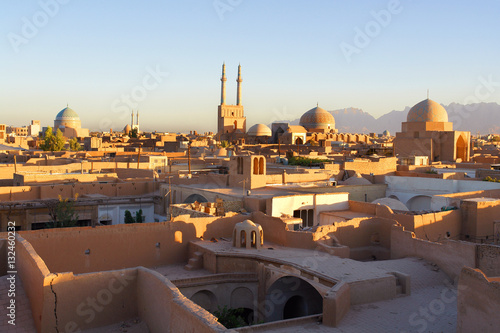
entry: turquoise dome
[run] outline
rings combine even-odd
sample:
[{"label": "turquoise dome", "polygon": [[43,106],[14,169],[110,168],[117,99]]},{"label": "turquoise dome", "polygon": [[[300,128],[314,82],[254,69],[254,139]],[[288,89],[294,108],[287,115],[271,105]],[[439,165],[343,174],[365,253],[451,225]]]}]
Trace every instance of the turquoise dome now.
[{"label": "turquoise dome", "polygon": [[62,110],[56,115],[56,120],[62,120],[60,121],[67,120],[80,120],[79,116],[78,115],[75,111],[68,107],[67,107]]}]

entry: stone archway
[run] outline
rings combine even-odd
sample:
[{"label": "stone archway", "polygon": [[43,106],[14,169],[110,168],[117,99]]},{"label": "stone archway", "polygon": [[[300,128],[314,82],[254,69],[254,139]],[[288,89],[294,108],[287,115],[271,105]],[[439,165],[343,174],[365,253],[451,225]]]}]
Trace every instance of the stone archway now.
[{"label": "stone archway", "polygon": [[266,300],[269,310],[266,314],[266,322],[288,319],[323,313],[323,298],[320,293],[315,287],[305,280],[301,278],[293,276],[286,276],[278,279],[269,287],[266,293]]},{"label": "stone archway", "polygon": [[303,139],[301,137],[297,137],[295,141],[295,144],[298,145],[302,145],[303,143]]},{"label": "stone archway", "polygon": [[193,203],[196,201],[200,203],[203,202],[208,202],[208,201],[203,195],[197,194],[191,194],[185,199],[183,203]]}]

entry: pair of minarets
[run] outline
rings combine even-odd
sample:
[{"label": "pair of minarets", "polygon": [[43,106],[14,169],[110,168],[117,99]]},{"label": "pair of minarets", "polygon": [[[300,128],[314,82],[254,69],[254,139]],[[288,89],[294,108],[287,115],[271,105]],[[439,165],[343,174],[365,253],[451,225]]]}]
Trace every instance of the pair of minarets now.
[{"label": "pair of minarets", "polygon": [[133,130],[134,126],[134,125],[139,126],[139,111],[137,111],[136,118],[137,123],[135,125],[134,122],[134,112],[132,109],[131,120],[131,127]]},{"label": "pair of minarets", "polygon": [[[225,84],[227,80],[226,75],[226,67],[224,62],[222,67],[221,88],[221,105],[225,105],[226,103],[226,84]],[[241,102],[241,95],[242,97],[241,90],[241,84],[242,80],[241,73],[241,65],[239,65],[238,68],[238,77],[236,81],[237,83],[237,105],[242,105]]]}]

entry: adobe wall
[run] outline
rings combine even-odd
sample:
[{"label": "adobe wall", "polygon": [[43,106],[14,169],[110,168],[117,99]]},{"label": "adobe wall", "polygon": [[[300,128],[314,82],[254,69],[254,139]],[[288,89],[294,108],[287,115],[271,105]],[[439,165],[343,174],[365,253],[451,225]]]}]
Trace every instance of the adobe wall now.
[{"label": "adobe wall", "polygon": [[52,199],[56,198],[60,195],[64,198],[74,198],[75,194],[81,195],[88,194],[95,194],[97,193],[109,196],[129,196],[147,194],[159,189],[161,184],[157,182],[149,181],[135,181],[133,182],[127,182],[100,184],[95,183],[89,184],[46,185],[44,186],[26,186],[0,187],[0,201],[18,201],[42,199]]},{"label": "adobe wall", "polygon": [[95,182],[116,182],[119,176],[115,173],[107,173],[77,174],[79,173],[71,174],[45,174],[35,173],[31,174],[27,173],[14,173],[14,186],[38,185],[57,184],[68,182],[88,183]]},{"label": "adobe wall", "polygon": [[372,174],[379,175],[383,174],[383,175],[395,172],[397,167],[397,157],[391,157],[389,158],[382,158],[378,161],[374,162],[375,161],[362,161],[344,162],[344,170],[355,170],[361,174]]},{"label": "adobe wall", "polygon": [[155,171],[153,170],[146,169],[126,168],[116,168],[115,171],[117,175],[118,178],[123,179],[144,178],[153,178],[154,176]]},{"label": "adobe wall", "polygon": [[30,302],[31,310],[36,328],[38,332],[41,332],[42,326],[42,315],[44,311],[44,304],[45,292],[44,288],[45,284],[45,277],[49,276],[50,272],[41,257],[36,252],[32,245],[17,233],[16,238],[16,268],[18,273],[17,275],[21,280],[26,294]]},{"label": "adobe wall", "polygon": [[[83,170],[84,173],[93,172],[98,172],[101,170],[112,170],[120,168],[123,169],[137,169],[137,162],[106,162],[96,161],[76,163],[71,163],[72,160],[51,159],[45,160],[44,158],[40,159],[31,159],[25,164],[17,164],[16,168],[13,164],[3,166],[0,169],[0,179],[12,179],[17,167],[17,172],[40,172],[49,174],[52,173],[66,173],[79,172]],[[148,162],[141,162],[139,165],[139,169],[149,169],[150,163]]]},{"label": "adobe wall", "polygon": [[348,221],[335,223],[331,235],[335,236],[341,245],[346,246],[350,248],[350,253],[349,258],[357,260],[361,260],[369,258],[374,254],[380,259],[389,259],[390,255],[388,251],[391,246],[391,226],[396,223],[393,219],[378,218],[355,218]]},{"label": "adobe wall", "polygon": [[[449,238],[454,239],[458,239],[460,236],[462,228],[462,215],[460,210],[452,210],[454,211],[449,211],[418,215],[414,216],[414,231],[417,237],[421,239],[426,239],[432,241],[440,241],[447,238],[447,232],[451,233],[450,234]],[[395,219],[399,221],[399,213]]]},{"label": "adobe wall", "polygon": [[182,295],[172,282],[159,273],[138,267],[137,296],[137,301],[138,315],[148,326],[149,331],[153,333],[174,332],[228,332],[217,320],[215,317]]},{"label": "adobe wall", "polygon": [[[171,185],[170,188],[171,188],[172,198],[174,204],[183,203],[190,195],[195,194],[201,195],[206,198],[208,202],[215,202],[218,198],[222,199],[226,201],[232,201],[240,199],[243,195],[242,191],[237,195],[233,195],[220,193],[215,190],[206,190],[202,188],[197,188],[189,187],[181,185]],[[168,193],[169,189],[169,184],[162,184],[161,189],[164,193]],[[225,183],[222,187],[226,187]]]},{"label": "adobe wall", "polygon": [[[76,274],[136,267],[140,265],[148,267],[182,263],[187,261],[187,243],[196,238],[196,226],[179,221],[174,223],[165,222],[161,223],[149,223],[108,226],[54,229],[46,229],[42,231],[24,231],[19,233],[31,243],[38,253],[45,261],[52,272],[64,272],[71,271]],[[90,250],[90,254],[85,254],[85,250]],[[53,255],[58,253],[64,253],[65,255]],[[177,239],[175,235],[179,231]]]},{"label": "adobe wall", "polygon": [[456,210],[417,215],[403,214],[394,213],[390,208],[384,205],[360,202],[353,201],[349,201],[350,210],[363,213],[394,220],[404,227],[405,230],[415,232],[417,238],[433,241],[438,241],[447,238],[446,233],[450,232],[450,238],[455,239],[460,236],[462,227],[462,214],[460,210]]},{"label": "adobe wall", "polygon": [[348,193],[319,193],[315,194],[311,194],[291,195],[277,196],[267,199],[267,214],[272,216],[279,217],[284,214],[293,216],[295,210],[305,210],[314,209],[314,225],[321,221],[319,216],[322,211],[341,210],[345,210],[349,208],[347,203],[348,197]]},{"label": "adobe wall", "polygon": [[376,211],[377,205],[375,204],[360,201],[350,200],[349,201],[349,210],[356,212],[364,213],[367,214],[372,215],[376,215]]},{"label": "adobe wall", "polygon": [[[290,173],[284,172],[282,176],[283,183],[292,183],[311,182],[329,180],[332,173],[322,170],[312,169],[314,170],[307,170],[307,173]],[[275,179],[270,179],[273,180]]]},{"label": "adobe wall", "polygon": [[462,213],[462,235],[468,235],[473,238],[477,237],[480,238],[487,238],[492,239],[494,235],[494,222],[500,215],[500,200],[488,201],[479,201],[462,201],[460,206]]},{"label": "adobe wall", "polygon": [[500,277],[500,246],[494,245],[477,244],[477,266],[486,276],[491,277]]},{"label": "adobe wall", "polygon": [[256,223],[260,222],[253,220],[253,215],[242,215],[234,213],[229,213],[224,217],[201,217],[192,219],[187,215],[182,215],[174,218],[173,223],[179,222],[192,227],[194,231],[194,237],[186,240],[187,241],[202,237],[206,240],[209,240],[213,238],[219,238],[223,237],[228,238],[232,238],[232,235],[235,224],[243,221],[249,219]]},{"label": "adobe wall", "polygon": [[466,267],[461,270],[458,284],[457,317],[457,332],[497,332],[500,325],[500,290],[500,278],[487,278],[480,270]]},{"label": "adobe wall", "polygon": [[434,209],[438,209],[444,206],[451,206],[460,207],[461,201],[463,199],[478,198],[482,197],[491,198],[495,198],[500,199],[500,190],[482,190],[476,191],[453,193],[438,195],[433,195],[431,202],[431,206]]},{"label": "adobe wall", "polygon": [[329,186],[309,188],[302,188],[298,187],[293,189],[294,192],[311,192],[312,189],[316,193],[349,193],[349,200],[359,201],[366,202],[364,201],[370,202],[375,200],[386,196],[387,184],[372,184],[370,185],[347,185]]},{"label": "adobe wall", "polygon": [[[135,318],[137,314],[137,269],[132,269],[117,271],[109,271],[79,275],[75,275],[71,272],[67,273],[53,273],[46,278],[44,292],[44,306],[42,318],[42,332],[54,332],[54,327],[58,327],[60,332],[72,332],[105,326]],[[57,315],[57,322],[55,315],[55,311]]]},{"label": "adobe wall", "polygon": [[[108,325],[134,318],[138,316],[147,324],[150,332],[178,332],[182,331],[203,332],[221,332],[227,330],[217,322],[216,318],[184,297],[173,284],[160,274],[141,267],[131,269],[76,275],[72,273],[50,273],[44,262],[28,241],[18,234],[16,242],[18,275],[22,280],[24,289],[29,299],[34,320],[38,332],[53,332],[56,326],[60,332],[74,332]],[[45,241],[49,243],[55,242],[53,238]]]},{"label": "adobe wall", "polygon": [[429,261],[438,265],[449,277],[453,279],[459,276],[461,270],[464,266],[471,267],[476,267],[476,248],[475,244],[467,242],[448,240],[438,243],[428,241],[416,238],[414,233],[409,231],[405,231],[403,227],[394,225],[391,231],[391,259],[397,259],[407,257],[419,257]]}]

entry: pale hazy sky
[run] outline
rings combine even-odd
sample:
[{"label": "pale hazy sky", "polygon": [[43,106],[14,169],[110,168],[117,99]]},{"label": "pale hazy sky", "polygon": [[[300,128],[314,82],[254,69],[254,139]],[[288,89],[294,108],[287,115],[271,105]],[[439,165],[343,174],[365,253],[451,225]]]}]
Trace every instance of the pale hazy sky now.
[{"label": "pale hazy sky", "polygon": [[328,110],[350,107],[361,108],[377,117],[392,110],[401,110],[424,99],[429,88],[431,99],[444,104],[475,101],[500,102],[500,1],[364,1],[232,0],[143,1],[51,0],[32,1],[5,0],[0,13],[0,56],[1,72],[0,91],[3,123],[19,126],[28,124],[31,119],[40,119],[43,126],[52,126],[54,117],[68,103],[80,116],[83,126],[93,130],[122,129],[130,120],[131,105],[140,111],[141,129],[164,131],[215,131],[217,109],[220,99],[220,78],[222,61],[227,65],[228,103],[235,103],[237,66],[241,62],[243,79],[243,100],[248,127],[256,123],[269,123],[275,120],[296,118],[317,104]]}]

